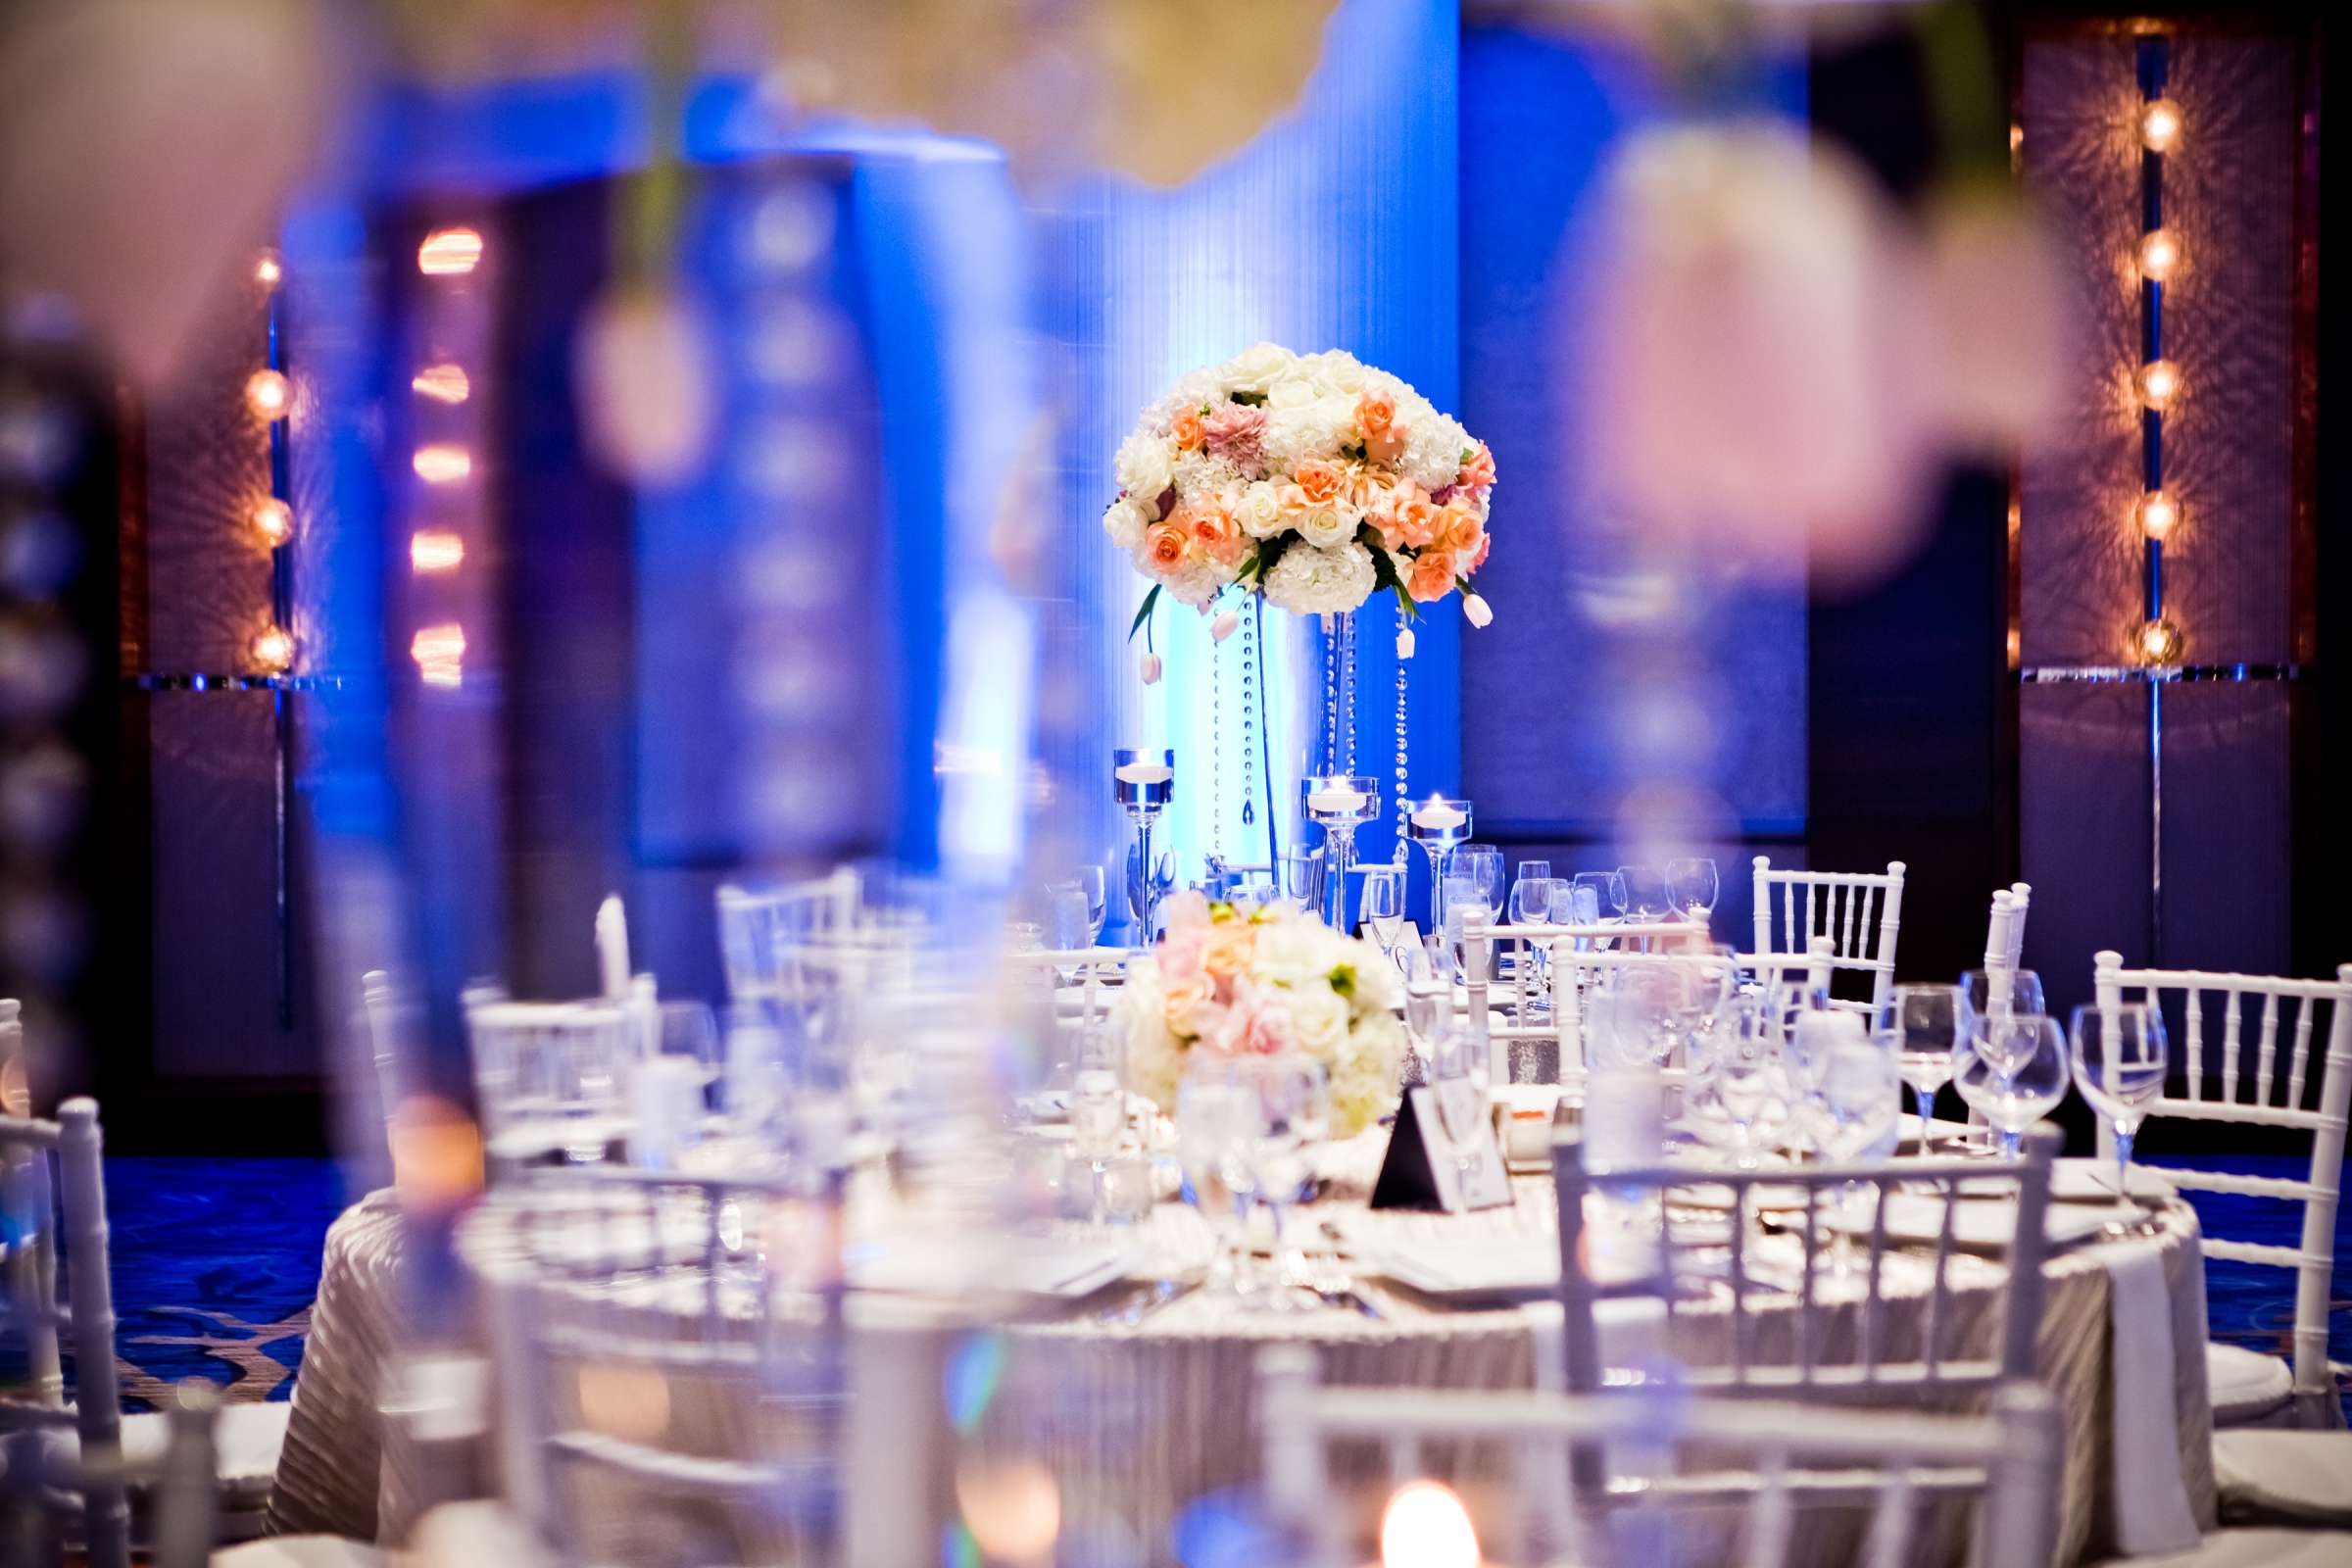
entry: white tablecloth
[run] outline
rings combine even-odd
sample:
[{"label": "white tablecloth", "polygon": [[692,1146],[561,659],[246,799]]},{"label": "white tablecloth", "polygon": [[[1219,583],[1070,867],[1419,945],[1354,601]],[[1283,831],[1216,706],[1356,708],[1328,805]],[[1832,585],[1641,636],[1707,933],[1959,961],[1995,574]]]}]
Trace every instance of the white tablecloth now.
[{"label": "white tablecloth", "polygon": [[[1171,1524],[1199,1498],[1252,1482],[1259,1463],[1253,1419],[1255,1350],[1272,1340],[1309,1339],[1322,1349],[1326,1376],[1335,1382],[1441,1388],[1517,1388],[1533,1383],[1538,1339],[1558,1321],[1549,1302],[1460,1311],[1368,1277],[1356,1289],[1377,1316],[1345,1304],[1290,1316],[1249,1311],[1204,1294],[1182,1298],[1130,1323],[1106,1318],[1102,1303],[1122,1304],[1116,1288],[1058,1319],[1004,1327],[997,1393],[960,1441],[967,1452],[1038,1460],[1058,1485],[1066,1530],[1100,1530],[1138,1544],[1146,1561],[1168,1562]],[[396,1302],[390,1273],[400,1246],[397,1213],[384,1193],[356,1205],[332,1231],[272,1516],[276,1527],[399,1538],[420,1503],[398,1433],[384,1434],[371,1393],[381,1381]],[[2040,1371],[2066,1421],[2058,1562],[2092,1559],[2114,1550],[2115,1405],[2109,1246],[2065,1250],[2047,1263]],[[1310,1213],[1333,1220],[1358,1248],[1402,1236],[1485,1237],[1495,1247],[1553,1247],[1549,1183],[1520,1180],[1514,1208],[1467,1216],[1378,1213],[1336,1194]],[[2181,1485],[2197,1521],[2213,1523],[2211,1433],[2201,1335],[2180,1334],[2170,1347]],[[2004,1271],[1988,1259],[1961,1259],[1950,1308],[1955,1354],[1991,1354]],[[2203,1294],[2194,1215],[2176,1200],[2159,1212],[2160,1236],[2134,1245],[2153,1251],[2170,1298]],[[1672,1352],[1694,1365],[1728,1360],[1721,1315],[1679,1312]],[[1204,1240],[1196,1215],[1164,1204],[1145,1227],[1152,1250],[1196,1257]],[[510,1217],[494,1198],[466,1222],[465,1248],[469,1258],[491,1257],[514,1239]],[[1760,1359],[1793,1353],[1794,1303],[1761,1321]],[[1849,1338],[1855,1313],[1827,1325],[1829,1355]],[[690,1446],[703,1452],[724,1447],[725,1434],[699,1433]],[[728,1419],[679,1406],[672,1422]],[[378,1483],[372,1509],[362,1502],[370,1476]]]}]

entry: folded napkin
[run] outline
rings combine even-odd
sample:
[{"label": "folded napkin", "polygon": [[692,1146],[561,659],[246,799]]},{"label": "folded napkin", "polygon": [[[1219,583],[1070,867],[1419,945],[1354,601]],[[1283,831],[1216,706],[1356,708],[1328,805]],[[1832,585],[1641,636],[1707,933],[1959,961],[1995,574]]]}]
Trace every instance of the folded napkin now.
[{"label": "folded napkin", "polygon": [[[2111,1282],[2112,1485],[2114,1544],[2120,1554],[2132,1557],[2187,1550],[2199,1544],[2200,1534],[2180,1469],[2176,1390],[2175,1304],[2167,1290],[2162,1251],[2153,1240],[2112,1244],[2102,1250]],[[2202,1303],[2191,1332],[2202,1337]]]}]

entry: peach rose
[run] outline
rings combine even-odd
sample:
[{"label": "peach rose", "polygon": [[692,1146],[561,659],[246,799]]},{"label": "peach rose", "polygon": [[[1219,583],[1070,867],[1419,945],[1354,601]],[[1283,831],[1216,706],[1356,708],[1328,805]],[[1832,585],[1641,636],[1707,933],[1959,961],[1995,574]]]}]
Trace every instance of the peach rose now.
[{"label": "peach rose", "polygon": [[1495,474],[1494,460],[1490,448],[1482,441],[1477,443],[1470,458],[1463,463],[1455,481],[1457,486],[1468,487],[1490,486],[1494,482]]},{"label": "peach rose", "polygon": [[1176,522],[1182,526],[1192,542],[1203,555],[1229,565],[1239,560],[1245,545],[1241,530],[1232,515],[1221,508],[1213,505],[1203,505],[1180,514]]},{"label": "peach rose", "polygon": [[1408,593],[1415,602],[1426,603],[1443,598],[1453,588],[1455,574],[1452,558],[1443,550],[1427,549],[1413,562],[1407,584]]},{"label": "peach rose", "polygon": [[1464,575],[1475,572],[1485,564],[1492,545],[1492,533],[1482,533],[1476,554]]},{"label": "peach rose", "polygon": [[1336,464],[1320,459],[1309,459],[1298,465],[1294,476],[1296,485],[1307,503],[1314,506],[1326,505],[1338,499],[1346,479],[1345,471]]},{"label": "peach rose", "polygon": [[1475,512],[1458,507],[1448,507],[1439,514],[1438,543],[1446,550],[1457,556],[1467,557],[1476,554],[1483,536],[1483,526]]},{"label": "peach rose", "polygon": [[1247,971],[1254,944],[1254,931],[1245,922],[1234,921],[1212,925],[1202,952],[1202,968],[1213,981],[1225,982]]},{"label": "peach rose", "polygon": [[1277,497],[1280,510],[1289,525],[1295,525],[1297,514],[1312,510],[1312,506],[1299,485],[1292,484],[1281,487]]},{"label": "peach rose", "polygon": [[1168,984],[1163,994],[1163,1019],[1170,1030],[1180,1035],[1193,1034],[1199,1021],[1196,1015],[1209,1001],[1209,986],[1203,978]]},{"label": "peach rose", "polygon": [[1382,511],[1399,483],[1398,476],[1386,469],[1364,464],[1350,464],[1348,469],[1344,493],[1348,502],[1359,512],[1369,518]]},{"label": "peach rose", "polygon": [[1188,553],[1188,530],[1171,520],[1156,524],[1146,531],[1145,544],[1148,560],[1152,566],[1171,570],[1183,564]]},{"label": "peach rose", "polygon": [[1355,409],[1356,424],[1369,443],[1371,439],[1389,432],[1395,420],[1396,406],[1394,397],[1386,391],[1368,387],[1360,396]]},{"label": "peach rose", "polygon": [[1180,449],[1187,451],[1199,450],[1203,444],[1205,433],[1202,417],[1196,409],[1186,409],[1177,415],[1171,424],[1171,435]]},{"label": "peach rose", "polygon": [[1418,548],[1432,545],[1436,540],[1442,514],[1426,500],[1417,497],[1411,501],[1398,506],[1396,510],[1396,531],[1402,543]]}]

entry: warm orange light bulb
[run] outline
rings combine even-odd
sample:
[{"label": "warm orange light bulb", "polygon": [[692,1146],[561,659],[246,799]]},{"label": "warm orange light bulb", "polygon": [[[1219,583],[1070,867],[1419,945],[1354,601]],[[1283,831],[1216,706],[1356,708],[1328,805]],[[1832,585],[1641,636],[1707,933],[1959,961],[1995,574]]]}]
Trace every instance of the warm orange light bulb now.
[{"label": "warm orange light bulb", "polygon": [[2178,368],[2169,360],[2157,360],[2144,365],[2135,376],[2135,388],[2142,403],[2149,409],[2161,412],[2166,409],[2179,393],[2181,380]]},{"label": "warm orange light bulb", "polygon": [[2147,280],[2163,282],[2168,279],[2180,262],[2181,249],[2179,239],[2170,229],[2161,227],[2147,233],[2141,241],[2137,255],[2138,270]]},{"label": "warm orange light bulb", "polygon": [[2148,149],[2160,153],[2167,153],[2179,142],[2183,126],[2181,112],[2171,99],[2159,99],[2145,105],[2140,122],[2140,132],[2143,143]]},{"label": "warm orange light bulb", "polygon": [[2180,510],[2177,503],[2161,489],[2144,493],[2134,507],[2134,520],[2145,538],[2158,541],[2164,540],[2180,521]]},{"label": "warm orange light bulb", "polygon": [[259,633],[250,644],[250,654],[255,663],[268,673],[281,673],[291,664],[295,650],[294,640],[288,632],[279,627],[271,626]]},{"label": "warm orange light bulb", "polygon": [[2148,665],[2163,666],[2179,663],[2184,647],[2180,630],[2168,619],[2157,618],[2144,621],[2137,634],[2136,647],[2142,662]]},{"label": "warm orange light bulb", "polygon": [[294,515],[290,505],[281,499],[270,498],[258,503],[252,514],[252,524],[257,534],[270,549],[282,546],[290,540],[294,531]]},{"label": "warm orange light bulb", "polygon": [[418,265],[420,271],[427,275],[443,276],[467,274],[475,270],[483,253],[483,239],[477,231],[464,226],[434,230],[419,244]]},{"label": "warm orange light bulb", "polygon": [[454,688],[463,685],[463,658],[466,650],[466,641],[462,624],[447,623],[419,628],[412,638],[412,655],[424,684]]},{"label": "warm orange light bulb", "polygon": [[466,402],[470,392],[469,378],[459,365],[443,363],[423,368],[413,377],[412,388],[417,395],[447,405],[455,406]]},{"label": "warm orange light bulb", "polygon": [[429,574],[453,571],[463,564],[465,557],[464,539],[457,533],[442,529],[422,529],[413,534],[410,549],[413,569],[418,573]]},{"label": "warm orange light bulb", "polygon": [[265,251],[256,262],[255,278],[266,287],[275,287],[283,278],[283,265],[278,255],[272,251]]},{"label": "warm orange light bulb", "polygon": [[274,369],[265,368],[252,372],[245,384],[245,395],[251,411],[266,419],[273,420],[285,416],[291,405],[293,394],[292,384],[285,375]]},{"label": "warm orange light bulb", "polygon": [[431,484],[450,484],[466,479],[471,472],[470,453],[465,446],[443,443],[422,446],[413,454],[412,466],[418,477]]}]

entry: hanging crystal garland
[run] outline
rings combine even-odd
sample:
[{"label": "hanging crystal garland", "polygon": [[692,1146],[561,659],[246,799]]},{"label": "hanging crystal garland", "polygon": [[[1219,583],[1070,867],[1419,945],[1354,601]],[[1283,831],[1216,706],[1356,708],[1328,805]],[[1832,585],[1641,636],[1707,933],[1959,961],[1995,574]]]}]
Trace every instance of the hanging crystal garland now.
[{"label": "hanging crystal garland", "polygon": [[1333,615],[1325,612],[1321,618],[1323,667],[1324,717],[1319,754],[1321,760],[1320,771],[1327,774],[1337,771],[1339,733],[1339,640],[1337,624]]},{"label": "hanging crystal garland", "polygon": [[[1245,829],[1252,828],[1256,820],[1254,799],[1256,763],[1256,728],[1255,690],[1257,666],[1256,617],[1254,613],[1240,622],[1242,675],[1242,779],[1244,803],[1240,821]],[[1245,839],[1251,841],[1248,854],[1254,854],[1253,835],[1245,834]]]},{"label": "hanging crystal garland", "polygon": [[1408,667],[1414,641],[1410,626],[1398,629],[1395,680],[1396,706],[1394,762],[1396,824],[1394,862],[1401,872],[1407,869],[1410,839],[1408,828]]},{"label": "hanging crystal garland", "polygon": [[1357,657],[1355,615],[1350,612],[1341,614],[1338,630],[1341,645],[1339,654],[1341,690],[1339,710],[1341,724],[1338,763],[1338,772],[1352,776],[1355,765],[1356,687],[1356,666]]},{"label": "hanging crystal garland", "polygon": [[1212,771],[1210,803],[1210,840],[1209,868],[1212,875],[1223,865],[1222,837],[1223,805],[1225,798],[1222,760],[1221,729],[1221,694],[1222,690],[1221,642],[1212,639],[1210,643],[1210,669]]}]

